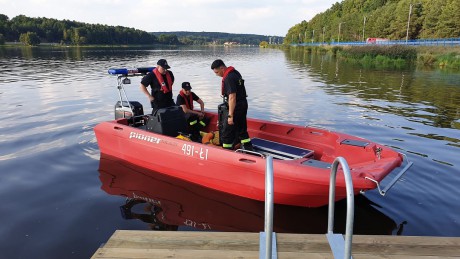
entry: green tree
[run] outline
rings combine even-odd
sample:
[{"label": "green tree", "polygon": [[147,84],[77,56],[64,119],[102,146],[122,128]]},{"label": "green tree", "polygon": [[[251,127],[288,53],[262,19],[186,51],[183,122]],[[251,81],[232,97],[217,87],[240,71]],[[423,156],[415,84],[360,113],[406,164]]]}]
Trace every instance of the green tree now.
[{"label": "green tree", "polygon": [[365,0],[363,6],[363,12],[368,13],[369,13],[379,8],[380,8],[385,5],[386,1],[387,0]]},{"label": "green tree", "polygon": [[69,30],[65,29],[64,31],[63,29],[63,34],[61,40],[62,43],[66,43],[69,42],[71,33],[71,30]]},{"label": "green tree", "polygon": [[8,26],[9,19],[8,16],[1,14],[0,15],[0,34],[5,35],[7,30]]},{"label": "green tree", "polygon": [[265,48],[269,45],[267,41],[262,41],[261,43],[260,41],[259,47]]},{"label": "green tree", "polygon": [[297,24],[290,28],[285,38],[284,39],[284,43],[287,44],[296,43],[300,43],[305,42],[305,35],[309,35],[308,31],[309,27],[307,22],[305,21],[300,22],[302,23]]},{"label": "green tree", "polygon": [[439,36],[445,38],[456,37],[460,37],[460,1],[456,0],[447,0],[447,4],[442,7],[442,11],[439,19],[437,29],[439,32]]},{"label": "green tree", "polygon": [[178,44],[180,43],[176,35],[168,34],[161,34],[158,39],[160,43],[164,44],[173,45]]},{"label": "green tree", "polygon": [[0,33],[0,45],[6,44],[5,43],[5,38],[2,33],[1,35]]},{"label": "green tree", "polygon": [[87,44],[149,44],[157,42],[156,36],[140,30],[118,26],[109,26],[97,24],[88,24],[74,21],[64,20],[60,20],[45,18],[30,18],[23,15],[18,15],[9,21],[7,16],[0,14],[0,31],[5,37],[7,41],[17,41],[21,34],[25,34],[28,32],[34,32],[39,37],[41,41],[48,42],[58,42],[66,44],[70,43],[78,45]]},{"label": "green tree", "polygon": [[87,33],[85,29],[86,28],[73,28],[73,29],[71,32],[71,40],[72,44],[77,45],[82,45],[86,43],[87,42],[87,38],[85,36]]},{"label": "green tree", "polygon": [[[407,26],[410,12],[409,29],[408,33],[409,39],[432,38],[440,38],[460,37],[460,0],[454,0],[347,0],[343,0],[334,4],[324,12],[316,15],[309,21],[303,21],[299,24],[296,24],[289,29],[284,40],[285,44],[305,42],[305,39],[312,39],[314,29],[314,42],[321,42],[324,33],[325,40],[336,40],[338,36],[338,32],[339,24],[341,24],[341,41],[358,41],[362,39],[363,27],[365,30],[365,37],[371,37],[388,38],[396,40],[402,40],[406,38],[407,32]],[[364,27],[364,17],[366,17],[366,23]],[[306,36],[301,35],[306,32]]]},{"label": "green tree", "polygon": [[435,38],[439,37],[437,27],[439,22],[439,18],[442,12],[442,7],[446,0],[430,0],[423,2],[423,8],[422,15],[423,19],[422,24],[423,24],[421,32],[421,37],[426,38]]},{"label": "green tree", "polygon": [[40,40],[38,36],[35,32],[28,32],[20,35],[19,39],[22,44],[29,46],[35,46],[40,44]]}]

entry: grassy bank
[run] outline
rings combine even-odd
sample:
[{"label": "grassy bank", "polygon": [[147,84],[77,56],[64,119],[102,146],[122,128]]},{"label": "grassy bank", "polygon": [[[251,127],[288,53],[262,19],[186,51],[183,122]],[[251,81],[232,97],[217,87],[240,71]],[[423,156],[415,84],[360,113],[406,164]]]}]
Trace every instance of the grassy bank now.
[{"label": "grassy bank", "polygon": [[386,46],[370,45],[369,46],[349,47],[343,47],[339,52],[339,57],[351,63],[358,63],[365,66],[376,67],[393,67],[400,68],[408,66],[414,63],[417,58],[417,52],[416,48],[399,45]]},{"label": "grassy bank", "polygon": [[305,52],[321,54],[322,53],[330,53],[348,62],[358,64],[369,67],[392,67],[401,68],[407,66],[414,65],[426,67],[446,69],[456,70],[460,70],[460,47],[427,46],[423,47],[416,47],[400,45],[383,46],[379,45],[359,46],[336,46],[324,45],[322,46],[313,46],[293,47],[296,48],[303,48]]},{"label": "grassy bank", "polygon": [[425,66],[432,66],[451,69],[460,70],[460,47],[447,47],[438,46],[434,47],[419,47],[417,57],[417,64]]}]

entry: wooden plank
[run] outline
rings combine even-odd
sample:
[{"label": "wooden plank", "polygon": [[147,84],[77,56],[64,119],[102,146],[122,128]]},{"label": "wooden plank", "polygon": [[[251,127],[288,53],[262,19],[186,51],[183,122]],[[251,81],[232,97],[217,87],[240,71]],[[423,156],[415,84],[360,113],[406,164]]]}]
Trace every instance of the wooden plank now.
[{"label": "wooden plank", "polygon": [[[137,259],[142,258],[181,258],[185,259],[192,258],[208,259],[223,258],[236,258],[259,259],[259,251],[232,251],[230,252],[226,250],[202,250],[176,249],[147,249],[113,248],[99,248],[92,258],[106,259],[113,258],[133,258]],[[319,258],[332,258],[332,254],[330,252],[322,253],[307,253],[298,251],[300,252],[278,252],[278,258],[283,259],[301,259],[310,258],[314,259]]]},{"label": "wooden plank", "polygon": [[139,258],[185,258],[183,259],[192,258],[214,259],[217,258],[251,258],[258,259],[258,251],[232,251],[230,254],[229,251],[223,250],[196,250],[184,249],[180,248],[174,249],[146,249],[124,248],[116,248],[104,249],[106,248],[99,249],[93,258]]},{"label": "wooden plank", "polygon": [[[96,259],[123,258],[243,258],[259,258],[259,233],[223,232],[194,232],[130,231],[116,231],[104,246],[98,249],[92,258]],[[399,236],[353,236],[352,253],[355,259],[389,258],[393,259],[420,258],[424,259],[439,258],[460,258],[460,238],[454,237],[421,237]],[[278,258],[282,259],[287,258],[333,258],[332,253],[325,234],[293,234],[277,233],[277,244]]]},{"label": "wooden plank", "polygon": [[105,245],[105,247],[120,247],[127,248],[150,249],[158,247],[173,249],[179,247],[183,249],[201,249],[206,250],[218,248],[229,250],[250,249],[253,251],[258,251],[258,233],[240,233],[234,232],[230,233],[222,232],[180,232],[182,235],[177,235],[178,232],[160,232],[138,231],[129,232],[121,231],[116,231],[110,239]]},{"label": "wooden plank", "polygon": [[365,253],[370,254],[375,253],[384,255],[385,254],[413,256],[439,256],[443,257],[452,256],[460,256],[460,238],[440,237],[430,237],[408,236],[355,236],[353,239],[353,244],[352,248],[354,253]]}]

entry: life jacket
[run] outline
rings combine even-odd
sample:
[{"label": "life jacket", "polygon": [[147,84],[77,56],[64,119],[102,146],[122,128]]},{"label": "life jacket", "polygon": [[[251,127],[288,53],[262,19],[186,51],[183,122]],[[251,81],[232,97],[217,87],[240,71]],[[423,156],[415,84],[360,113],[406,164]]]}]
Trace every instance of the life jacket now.
[{"label": "life jacket", "polygon": [[179,94],[182,96],[185,101],[186,107],[191,110],[193,110],[193,97],[191,92],[188,97],[188,99],[184,92],[181,90]]},{"label": "life jacket", "polygon": [[235,70],[233,66],[229,66],[224,72],[222,79],[221,92],[222,96],[224,96],[225,95],[224,90],[224,82],[229,73]]},{"label": "life jacket", "polygon": [[154,68],[152,72],[154,73],[161,87],[161,91],[165,94],[172,91],[172,87],[173,83],[172,78],[169,72],[167,70],[166,74],[167,84],[166,83],[164,80],[163,75],[157,70],[159,69]]}]

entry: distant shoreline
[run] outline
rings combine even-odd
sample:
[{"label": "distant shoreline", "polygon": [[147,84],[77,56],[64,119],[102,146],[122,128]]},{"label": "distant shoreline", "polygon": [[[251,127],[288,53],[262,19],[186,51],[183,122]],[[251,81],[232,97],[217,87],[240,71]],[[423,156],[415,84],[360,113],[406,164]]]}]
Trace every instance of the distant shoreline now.
[{"label": "distant shoreline", "polygon": [[259,47],[258,45],[242,44],[229,45],[221,44],[196,45],[180,45],[158,44],[139,45],[135,44],[131,45],[121,44],[115,44],[111,45],[107,44],[103,44],[97,45],[99,44],[77,45],[64,45],[57,43],[40,43],[39,45],[31,46],[25,45],[20,42],[4,42],[6,43],[0,46],[1,47],[33,47],[46,47],[69,48],[89,48],[93,47],[108,48],[133,48],[137,47],[141,48],[164,47],[179,47],[183,48],[190,47],[212,47],[216,46],[227,47]]}]

